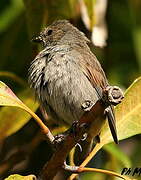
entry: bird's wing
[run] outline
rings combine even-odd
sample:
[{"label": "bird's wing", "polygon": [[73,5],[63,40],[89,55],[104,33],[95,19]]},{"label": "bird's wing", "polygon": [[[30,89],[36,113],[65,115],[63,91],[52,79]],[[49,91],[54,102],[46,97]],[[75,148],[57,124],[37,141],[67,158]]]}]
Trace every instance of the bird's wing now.
[{"label": "bird's wing", "polygon": [[[103,94],[103,90],[109,85],[107,79],[103,70],[100,64],[94,55],[89,54],[89,57],[83,58],[81,65],[83,72],[89,80],[95,89],[96,89],[97,95],[99,98],[100,99],[102,98]],[[116,144],[118,144],[118,142],[116,126],[115,114],[114,113],[113,106],[111,105],[109,105],[106,112],[106,117],[107,115],[109,125],[111,132],[111,133]]]},{"label": "bird's wing", "polygon": [[108,82],[104,72],[100,64],[97,59],[93,54],[89,53],[88,54],[84,54],[84,55],[85,56],[81,57],[81,61],[80,65],[82,69],[82,70],[85,75],[89,80],[94,88],[96,89],[98,97],[101,99],[102,98],[103,90],[108,86]]}]

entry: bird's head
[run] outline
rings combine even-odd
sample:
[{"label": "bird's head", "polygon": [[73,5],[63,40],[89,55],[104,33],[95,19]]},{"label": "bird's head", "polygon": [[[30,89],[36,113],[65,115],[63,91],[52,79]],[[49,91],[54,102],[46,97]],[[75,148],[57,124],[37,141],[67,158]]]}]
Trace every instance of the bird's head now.
[{"label": "bird's head", "polygon": [[56,45],[57,44],[65,44],[71,42],[75,42],[73,43],[80,41],[83,43],[83,42],[87,42],[89,41],[86,37],[86,36],[70,23],[66,20],[58,20],[54,22],[46,28],[37,36],[32,39],[33,43],[34,42],[42,43],[43,47]]}]

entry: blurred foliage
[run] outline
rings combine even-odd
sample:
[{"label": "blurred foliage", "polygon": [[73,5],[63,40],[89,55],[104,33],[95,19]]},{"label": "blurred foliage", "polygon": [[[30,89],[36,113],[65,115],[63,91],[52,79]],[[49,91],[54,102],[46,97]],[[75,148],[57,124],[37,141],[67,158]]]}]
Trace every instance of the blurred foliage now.
[{"label": "blurred foliage", "polygon": [[[33,103],[35,100],[32,95],[34,95],[29,89],[28,85],[25,85],[16,80],[15,76],[10,76],[3,72],[11,73],[17,76],[27,82],[27,70],[31,61],[34,58],[38,51],[38,46],[31,43],[30,40],[33,36],[39,33],[41,29],[56,19],[68,19],[81,30],[85,32],[88,37],[90,37],[90,32],[85,27],[81,19],[79,0],[42,0],[38,1],[28,0],[0,0],[0,37],[1,41],[0,46],[0,80],[4,82],[14,90],[15,94],[19,96],[25,103],[29,98]],[[104,69],[111,84],[116,84],[125,89],[138,77],[140,76],[141,68],[141,20],[141,0],[132,0],[118,1],[114,0],[108,2],[106,19],[109,33],[106,47],[102,49],[92,46],[92,51],[96,54]],[[1,165],[8,161],[6,160],[24,147],[24,149],[28,148],[30,142],[30,147],[34,147],[29,154],[30,156],[21,162],[14,162],[10,168],[5,170],[3,174],[0,173],[0,180],[12,173],[29,174],[33,174],[37,175],[48,158],[46,155],[49,154],[49,146],[37,135],[39,129],[33,121],[29,121],[30,117],[22,114],[23,112],[13,108],[5,107],[0,107],[0,120],[4,124],[0,124],[1,128],[7,122],[13,121],[18,128],[15,130],[11,130],[11,126],[7,125],[8,132],[10,132],[7,137],[0,144],[0,171],[2,171]],[[98,161],[94,160],[90,161],[90,166],[111,169],[117,172],[121,173],[122,168],[131,164],[132,167],[141,167],[140,147],[141,149],[140,140],[141,136],[137,135],[120,143],[119,147],[113,147],[111,143],[107,149],[106,146],[97,156]],[[114,178],[102,174],[86,173],[81,174],[82,179],[89,179],[109,180]],[[96,0],[85,0],[86,6],[91,23],[91,25],[96,18],[93,13],[91,4],[95,4]],[[136,103],[136,98],[137,90],[131,93],[133,98],[134,104],[133,110],[138,105],[138,113],[140,110],[140,99]],[[44,117],[44,120],[52,130],[58,127],[56,123],[51,121]],[[131,129],[137,130],[140,120],[139,116],[135,128],[129,127]],[[123,123],[124,129],[124,133],[126,133],[126,123]],[[35,111],[38,105],[30,108]],[[36,114],[43,115],[39,109]],[[137,115],[132,118],[136,121]],[[131,101],[126,103],[130,105]],[[127,114],[128,112],[128,105],[127,107]]]}]

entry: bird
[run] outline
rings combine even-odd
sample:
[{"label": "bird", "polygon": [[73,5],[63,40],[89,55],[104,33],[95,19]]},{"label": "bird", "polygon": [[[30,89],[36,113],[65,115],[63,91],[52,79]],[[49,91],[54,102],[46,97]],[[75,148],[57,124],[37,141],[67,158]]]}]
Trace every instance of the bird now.
[{"label": "bird", "polygon": [[[93,117],[93,124],[90,135],[92,138],[99,137],[101,130],[106,118],[108,119],[110,129],[114,140],[117,145],[118,143],[115,116],[113,105],[116,105],[105,98],[105,94],[107,93],[110,86],[103,69],[100,63],[90,49],[89,44],[90,40],[86,37],[84,33],[71,24],[68,20],[57,20],[47,27],[37,36],[33,38],[33,41],[41,44],[43,49],[39,53],[31,63],[29,70],[29,81],[31,88],[33,88],[42,106],[50,117],[54,119],[60,123],[65,123],[68,125],[72,125],[72,122],[79,121],[84,114],[88,107],[92,107],[96,102],[101,101],[102,114],[97,117]],[[120,92],[118,97],[115,96],[115,98],[120,98],[119,103],[123,97],[123,94]]]}]

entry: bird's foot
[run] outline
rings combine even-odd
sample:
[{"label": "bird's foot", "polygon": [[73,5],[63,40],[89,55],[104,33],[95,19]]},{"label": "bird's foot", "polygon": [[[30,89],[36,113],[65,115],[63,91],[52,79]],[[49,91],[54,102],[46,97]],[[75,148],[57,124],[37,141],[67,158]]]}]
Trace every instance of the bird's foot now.
[{"label": "bird's foot", "polygon": [[55,138],[53,142],[53,148],[56,149],[57,149],[57,147],[63,143],[66,135],[66,131],[65,133],[59,134],[54,137]]}]

